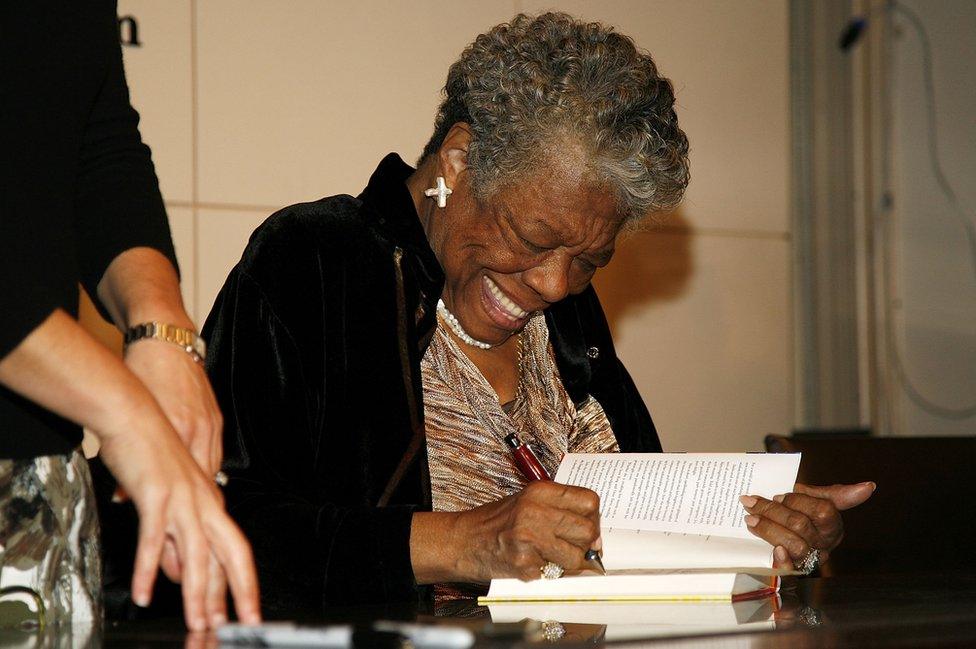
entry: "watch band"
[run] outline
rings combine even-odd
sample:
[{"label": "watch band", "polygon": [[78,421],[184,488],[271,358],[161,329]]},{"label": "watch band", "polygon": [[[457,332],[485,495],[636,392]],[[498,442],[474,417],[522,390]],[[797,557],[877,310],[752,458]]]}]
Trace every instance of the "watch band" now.
[{"label": "watch band", "polygon": [[145,339],[154,339],[172,343],[178,345],[193,357],[195,361],[202,363],[206,357],[206,347],[205,342],[195,331],[169,324],[156,322],[140,323],[130,328],[124,334],[124,343],[126,347],[137,341]]}]

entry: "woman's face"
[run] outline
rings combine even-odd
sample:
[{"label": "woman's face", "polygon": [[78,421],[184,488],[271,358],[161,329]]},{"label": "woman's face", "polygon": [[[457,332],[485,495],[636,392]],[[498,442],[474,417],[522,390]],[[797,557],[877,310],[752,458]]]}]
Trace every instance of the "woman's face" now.
[{"label": "woman's face", "polygon": [[623,222],[608,191],[581,180],[578,174],[548,168],[513,186],[502,189],[481,205],[470,192],[469,173],[460,174],[446,208],[435,210],[429,220],[428,237],[446,275],[443,298],[448,309],[456,316],[467,333],[477,339],[497,346],[524,327],[530,314],[585,289],[597,269],[608,263],[614,251],[615,241]]}]

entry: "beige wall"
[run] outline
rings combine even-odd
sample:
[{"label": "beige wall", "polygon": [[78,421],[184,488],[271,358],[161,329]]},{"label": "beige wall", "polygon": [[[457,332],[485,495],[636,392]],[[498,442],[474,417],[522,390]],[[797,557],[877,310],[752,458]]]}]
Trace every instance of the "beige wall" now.
[{"label": "beige wall", "polygon": [[611,319],[619,350],[648,402],[668,450],[751,450],[760,448],[763,434],[787,432],[792,423],[792,360],[788,183],[789,166],[787,8],[785,0],[718,2],[621,0],[538,3],[533,1],[387,2],[355,0],[266,2],[121,0],[119,12],[137,17],[143,46],[124,51],[134,103],[143,115],[142,134],[152,146],[183,270],[185,299],[199,323],[203,321],[226,274],[238,258],[252,229],[278,206],[337,193],[358,193],[381,156],[392,150],[413,162],[427,137],[448,65],[476,34],[519,11],[556,7],[614,24],[650,51],[677,88],[679,117],[692,142],[693,181],[684,205],[661,229],[632,236],[597,283]]},{"label": "beige wall", "polygon": [[918,14],[928,33],[932,48],[939,153],[945,176],[958,196],[959,208],[954,208],[940,189],[928,157],[927,111],[920,39],[904,17],[895,12],[890,77],[893,114],[892,150],[894,210],[893,229],[894,288],[892,318],[907,378],[930,405],[911,399],[903,384],[894,386],[896,405],[894,432],[903,435],[976,435],[976,416],[954,419],[934,414],[931,405],[953,409],[972,408],[976,401],[976,263],[969,250],[961,218],[976,220],[976,106],[976,86],[973,82],[973,62],[976,58],[976,4],[970,0],[947,0],[937,3],[901,0]]}]

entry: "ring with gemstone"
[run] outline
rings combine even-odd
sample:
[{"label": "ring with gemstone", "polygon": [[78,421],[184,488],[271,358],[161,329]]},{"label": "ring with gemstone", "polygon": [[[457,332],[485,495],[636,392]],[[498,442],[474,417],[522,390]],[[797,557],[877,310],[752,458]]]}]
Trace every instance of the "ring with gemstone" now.
[{"label": "ring with gemstone", "polygon": [[808,575],[814,572],[820,565],[820,551],[812,547],[810,550],[800,562],[797,566],[798,570],[805,575]]},{"label": "ring with gemstone", "polygon": [[557,621],[543,621],[541,624],[541,628],[543,639],[547,642],[553,643],[558,641],[566,635],[566,629],[564,625]]},{"label": "ring with gemstone", "polygon": [[548,580],[560,578],[564,573],[563,567],[553,562],[548,562],[540,568],[541,577]]},{"label": "ring with gemstone", "polygon": [[803,606],[798,613],[798,619],[804,626],[811,627],[817,627],[822,626],[823,620],[819,611],[809,606]]}]

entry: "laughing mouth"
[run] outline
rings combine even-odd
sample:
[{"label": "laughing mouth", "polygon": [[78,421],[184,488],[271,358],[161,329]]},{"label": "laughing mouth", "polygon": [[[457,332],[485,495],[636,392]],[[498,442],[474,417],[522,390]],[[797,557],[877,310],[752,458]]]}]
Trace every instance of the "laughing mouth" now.
[{"label": "laughing mouth", "polygon": [[516,322],[523,319],[529,315],[529,312],[523,309],[504,293],[491,278],[486,275],[484,276],[484,283],[493,299],[494,306],[511,320]]}]

